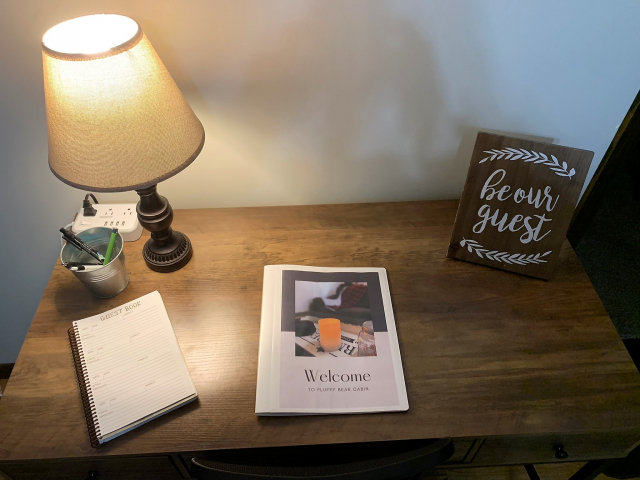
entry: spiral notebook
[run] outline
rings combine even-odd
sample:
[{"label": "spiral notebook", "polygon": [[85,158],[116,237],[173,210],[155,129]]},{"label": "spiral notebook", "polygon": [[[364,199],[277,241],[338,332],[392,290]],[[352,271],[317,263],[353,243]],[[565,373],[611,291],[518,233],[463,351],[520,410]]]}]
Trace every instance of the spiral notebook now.
[{"label": "spiral notebook", "polygon": [[73,327],[68,331],[91,443],[94,448],[147,422],[196,399],[197,393],[188,372],[160,294],[156,291],[135,300],[98,315],[73,322]]}]

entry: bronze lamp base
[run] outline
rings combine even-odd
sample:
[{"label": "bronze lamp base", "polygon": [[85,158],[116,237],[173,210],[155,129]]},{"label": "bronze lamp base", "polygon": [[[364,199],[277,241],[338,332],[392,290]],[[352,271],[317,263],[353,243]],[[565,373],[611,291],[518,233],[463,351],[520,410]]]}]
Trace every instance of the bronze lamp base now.
[{"label": "bronze lamp base", "polygon": [[138,219],[143,227],[151,232],[151,237],[145,244],[143,248],[143,257],[148,267],[155,271],[165,273],[176,271],[188,263],[193,253],[192,245],[188,237],[182,233],[174,230],[170,227],[173,219],[173,210],[167,199],[157,193],[157,185],[135,190],[141,198],[136,208]]}]

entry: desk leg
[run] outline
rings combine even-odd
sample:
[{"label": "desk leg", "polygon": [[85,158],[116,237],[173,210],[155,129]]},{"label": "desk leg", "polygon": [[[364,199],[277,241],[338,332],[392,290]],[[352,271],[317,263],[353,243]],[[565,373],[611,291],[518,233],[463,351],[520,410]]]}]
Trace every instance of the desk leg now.
[{"label": "desk leg", "polygon": [[524,467],[530,479],[531,480],[540,480],[540,478],[535,468],[532,464],[524,464]]},{"label": "desk leg", "polygon": [[603,460],[591,461],[587,463],[568,480],[592,480],[605,471],[611,465],[616,462],[616,458],[612,460]]}]

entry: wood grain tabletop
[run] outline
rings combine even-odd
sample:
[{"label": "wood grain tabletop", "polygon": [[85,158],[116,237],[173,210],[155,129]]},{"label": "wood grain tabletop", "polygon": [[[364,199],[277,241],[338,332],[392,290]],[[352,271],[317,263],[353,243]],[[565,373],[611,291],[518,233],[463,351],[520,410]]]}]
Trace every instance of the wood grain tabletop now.
[{"label": "wood grain tabletop", "polygon": [[[175,211],[174,228],[188,234],[194,246],[194,258],[180,271],[164,275],[147,269],[140,253],[146,237],[125,245],[126,263],[131,275],[129,287],[117,297],[106,300],[95,299],[68,271],[56,264],[0,404],[0,460],[118,455],[418,438],[627,431],[640,427],[640,377],[597,295],[568,242],[564,244],[556,271],[548,282],[446,258],[458,201],[186,210]],[[408,413],[258,418],[254,414],[263,266],[283,263],[335,267],[385,267],[388,271],[410,407]],[[72,321],[100,313],[155,290],[161,293],[199,397],[198,401],[147,424],[94,450],[90,446],[67,335]]]}]

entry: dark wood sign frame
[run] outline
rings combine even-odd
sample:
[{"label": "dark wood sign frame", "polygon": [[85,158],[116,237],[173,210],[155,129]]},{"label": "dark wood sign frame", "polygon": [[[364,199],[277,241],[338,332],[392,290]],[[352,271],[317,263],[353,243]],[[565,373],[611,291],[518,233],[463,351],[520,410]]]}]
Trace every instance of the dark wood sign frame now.
[{"label": "dark wood sign frame", "polygon": [[447,256],[542,279],[550,278],[593,157],[594,152],[480,132],[477,137],[463,193],[458,210]]}]

